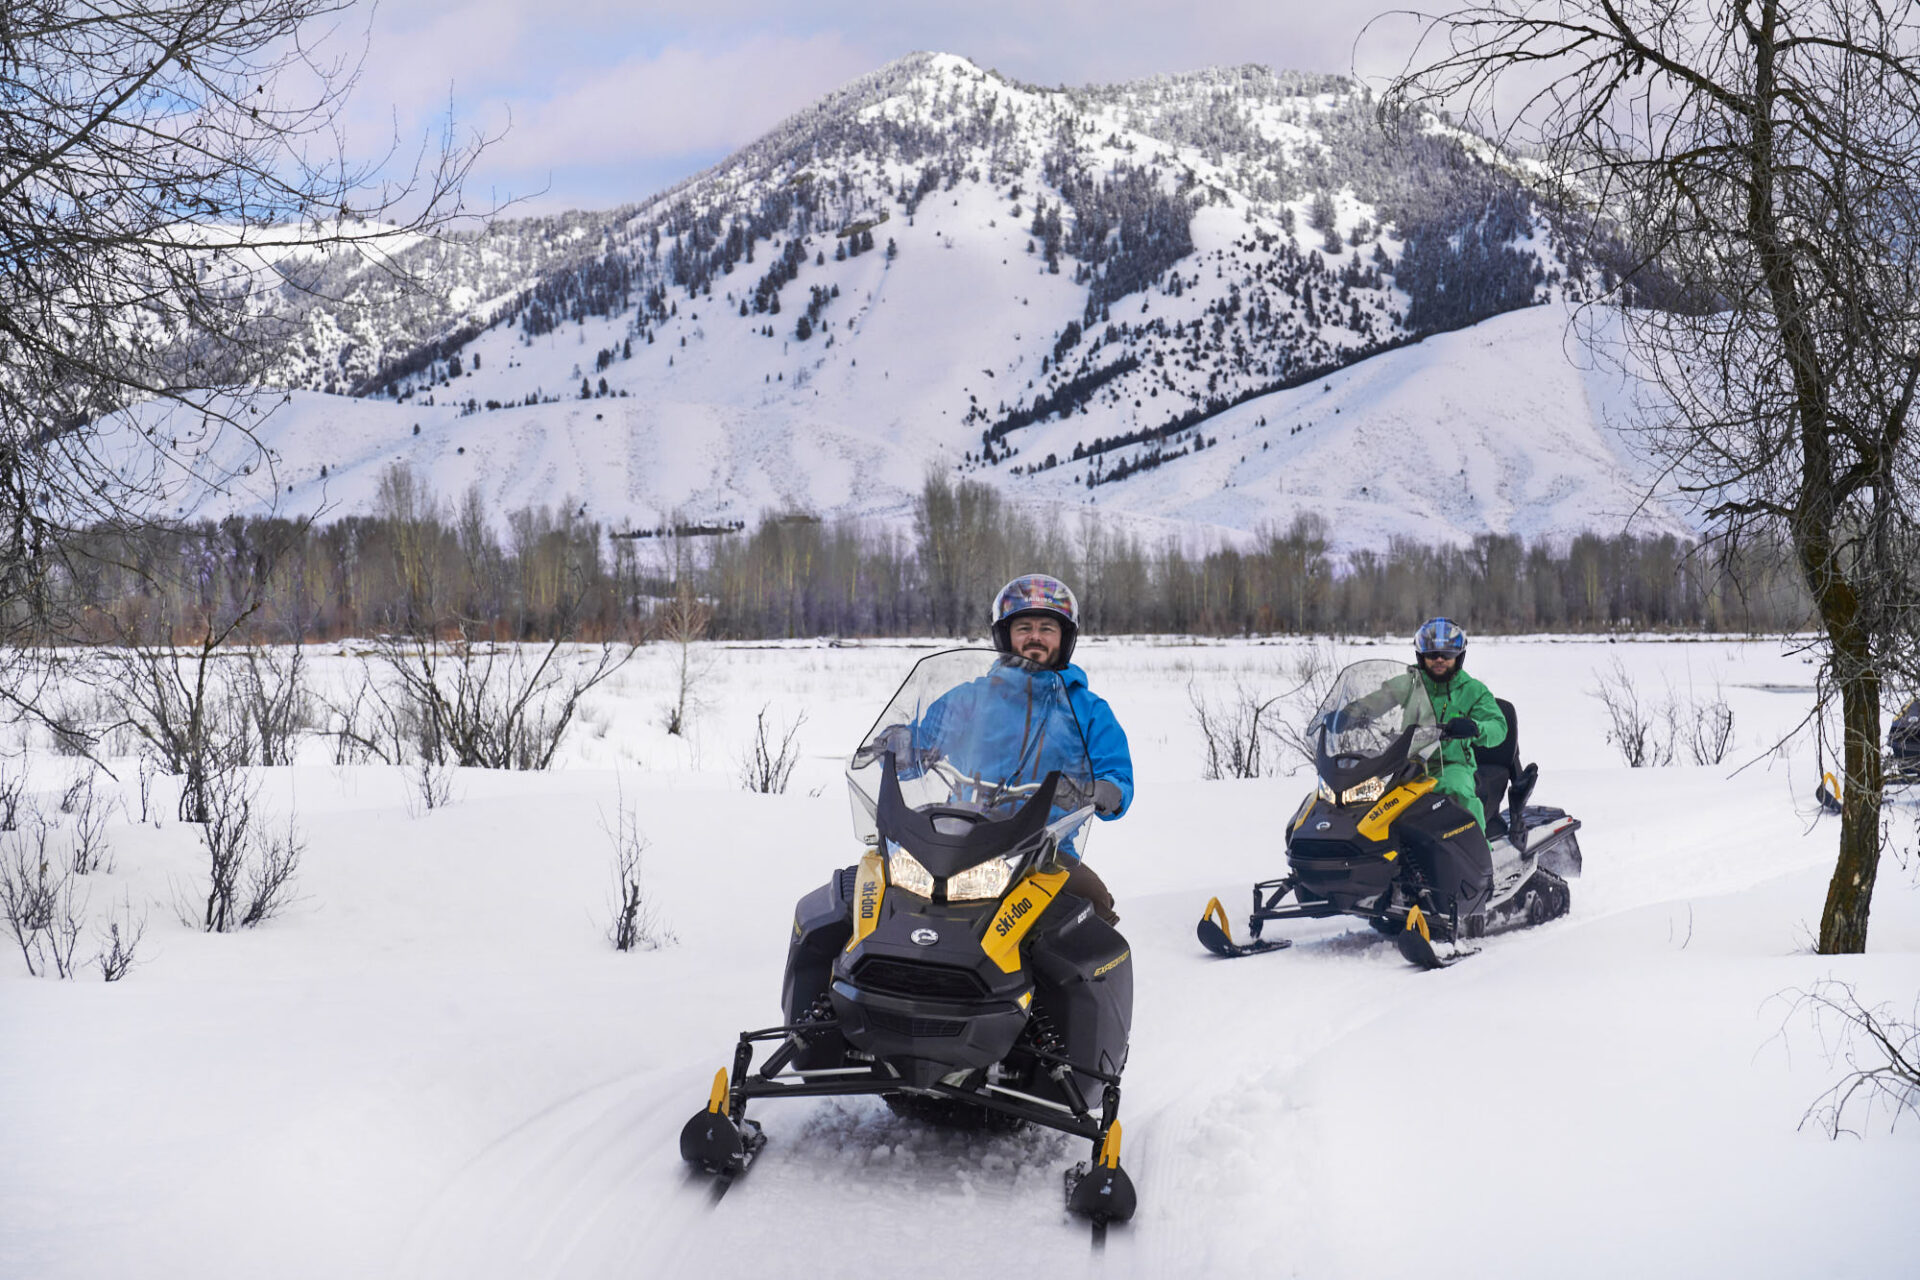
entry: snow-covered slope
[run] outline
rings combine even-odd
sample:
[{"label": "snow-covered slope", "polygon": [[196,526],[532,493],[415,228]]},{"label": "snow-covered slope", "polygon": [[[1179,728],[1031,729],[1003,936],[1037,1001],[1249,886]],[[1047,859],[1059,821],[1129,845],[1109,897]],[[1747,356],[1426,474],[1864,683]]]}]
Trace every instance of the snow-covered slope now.
[{"label": "snow-covered slope", "polygon": [[[495,519],[513,506],[576,501],[612,529],[755,518],[765,509],[898,518],[930,467],[989,479],[1020,504],[1098,511],[1158,528],[1238,535],[1317,510],[1342,547],[1379,546],[1394,533],[1457,542],[1478,533],[1617,532],[1648,486],[1603,412],[1617,400],[1562,342],[1569,304],[1596,289],[1602,272],[1491,148],[1437,125],[1392,138],[1376,131],[1365,92],[1349,81],[1238,68],[1070,92],[1018,85],[951,55],[915,55],[855,83],[678,189],[615,215],[497,226],[483,239],[417,247],[407,262],[445,296],[343,310],[333,339],[289,347],[283,385],[358,387],[359,398],[302,395],[265,427],[278,503],[292,510],[364,511],[384,467],[404,460],[450,498],[477,484]],[[1655,502],[1637,528],[1680,531],[1685,516]],[[421,319],[442,317],[423,343]]]},{"label": "snow-covered slope", "polygon": [[[743,1029],[773,1020],[793,901],[854,854],[840,765],[916,652],[906,646],[707,648],[706,703],[687,742],[657,727],[670,655],[651,649],[595,700],[556,773],[460,773],[452,806],[411,817],[402,770],[314,762],[265,772],[267,808],[296,807],[308,844],[296,908],[257,930],[209,937],[175,919],[205,873],[192,827],[113,824],[114,871],[87,878],[96,913],[126,900],[150,918],[140,968],[118,984],[28,979],[16,955],[0,956],[0,1273],[43,1280],[299,1277],[916,1276],[1372,1276],[1409,1267],[1433,1277],[1905,1277],[1911,1273],[1911,1189],[1920,1183],[1920,1127],[1853,1111],[1861,1137],[1830,1141],[1802,1115],[1845,1071],[1792,995],[1832,976],[1910,1019],[1920,980],[1920,893],[1891,856],[1882,869],[1866,956],[1810,955],[1836,830],[1811,804],[1812,759],[1768,748],[1805,710],[1807,666],[1769,644],[1475,641],[1476,669],[1523,714],[1522,745],[1543,771],[1536,798],[1577,814],[1586,862],[1567,920],[1492,940],[1483,954],[1440,974],[1413,971],[1371,930],[1336,921],[1298,927],[1292,951],[1224,963],[1201,952],[1192,925],[1211,894],[1238,911],[1249,882],[1279,871],[1276,825],[1307,784],[1300,778],[1202,782],[1186,691],[1274,686],[1289,646],[1090,642],[1081,656],[1131,734],[1140,789],[1133,812],[1096,832],[1087,852],[1116,892],[1138,979],[1123,1151],[1142,1209],[1098,1254],[1061,1208],[1061,1173],[1085,1151],[1045,1135],[952,1135],[892,1116],[877,1100],[756,1105],[770,1145],[717,1207],[679,1161],[675,1138]],[[1617,658],[1648,691],[1720,688],[1736,715],[1735,758],[1754,767],[1623,769],[1604,740],[1603,710],[1580,690]],[[604,825],[623,801],[639,815],[651,901],[678,942],[660,951],[617,956],[605,944],[612,862]],[[808,711],[792,792],[768,797],[735,790],[734,764],[766,705],[778,724]],[[40,751],[32,789],[54,805],[73,762]],[[123,771],[128,816],[139,813],[132,766]]]},{"label": "snow-covered slope", "polygon": [[[269,461],[256,463],[254,441],[228,432],[198,462],[235,477],[202,513],[363,514],[373,509],[383,473],[402,463],[450,506],[475,487],[494,520],[520,507],[571,505],[613,530],[650,529],[679,520],[753,520],[769,509],[904,522],[929,467],[953,460],[912,418],[921,395],[895,402],[890,387],[957,377],[932,346],[885,336],[867,344],[856,328],[835,385],[823,375],[793,391],[766,391],[753,366],[728,369],[706,348],[669,348],[674,365],[652,348],[617,366],[626,395],[518,406],[468,415],[453,407],[297,392],[268,398],[254,431]],[[1644,500],[1651,478],[1618,430],[1625,411],[1622,385],[1569,347],[1568,309],[1557,305],[1526,309],[1374,357],[1297,388],[1273,393],[1223,411],[1203,424],[1209,447],[1171,464],[1090,489],[1066,466],[1013,482],[1017,501],[1062,512],[1090,511],[1118,527],[1240,540],[1264,526],[1284,528],[1302,513],[1323,516],[1336,549],[1384,548],[1392,537],[1460,544],[1483,532],[1560,539],[1582,531],[1687,532],[1679,510]],[[556,363],[578,353],[549,337],[530,349],[481,340],[482,370],[460,380],[482,395],[543,358]],[[1027,452],[1067,453],[1083,419],[1031,427]]]}]

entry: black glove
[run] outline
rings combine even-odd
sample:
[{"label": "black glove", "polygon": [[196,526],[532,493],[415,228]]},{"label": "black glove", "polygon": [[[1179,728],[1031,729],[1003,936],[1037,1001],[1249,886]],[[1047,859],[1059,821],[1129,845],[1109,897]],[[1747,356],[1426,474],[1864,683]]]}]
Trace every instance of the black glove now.
[{"label": "black glove", "polygon": [[1474,740],[1480,735],[1479,725],[1469,716],[1456,716],[1446,722],[1443,728],[1443,737],[1448,740]]}]

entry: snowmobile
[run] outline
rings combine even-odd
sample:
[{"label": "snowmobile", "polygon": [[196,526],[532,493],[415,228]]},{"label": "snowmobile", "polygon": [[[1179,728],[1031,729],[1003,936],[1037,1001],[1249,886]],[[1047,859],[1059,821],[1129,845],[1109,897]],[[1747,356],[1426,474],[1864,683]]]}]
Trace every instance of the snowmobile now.
[{"label": "snowmobile", "polygon": [[1885,777],[1889,784],[1903,784],[1920,782],[1920,696],[1907,702],[1889,729]]},{"label": "snowmobile", "polygon": [[[1097,1227],[1132,1216],[1136,1191],[1119,1161],[1122,1127],[1117,1116],[1131,1020],[1133,979],[1127,940],[1063,886],[1087,843],[1093,781],[1086,743],[1060,674],[993,651],[953,650],[921,659],[852,756],[847,775],[863,855],[799,901],[792,926],[782,990],[783,1025],[741,1033],[730,1069],[717,1071],[707,1106],[685,1125],[679,1146],[689,1164],[728,1179],[745,1170],[767,1140],[747,1104],[767,1098],[878,1095],[896,1112],[948,1125],[1010,1127],[1035,1123],[1091,1141],[1091,1160],[1067,1172],[1067,1207]],[[772,1046],[756,1067],[755,1046]]]},{"label": "snowmobile", "polygon": [[[1908,700],[1890,726],[1887,737],[1887,748],[1883,761],[1883,788],[1889,791],[1920,783],[1920,696]],[[1829,813],[1842,813],[1842,784],[1833,771],[1823,772],[1815,797],[1820,806]]]},{"label": "snowmobile", "polygon": [[1352,915],[1393,938],[1405,959],[1426,969],[1440,968],[1476,951],[1475,938],[1544,921],[1566,914],[1571,902],[1567,880],[1580,875],[1579,822],[1560,809],[1529,804],[1539,767],[1519,763],[1517,714],[1510,702],[1497,700],[1508,721],[1509,735],[1498,748],[1476,748],[1476,791],[1489,817],[1485,834],[1460,802],[1436,791],[1442,729],[1415,667],[1377,658],[1354,664],[1339,673],[1308,726],[1319,781],[1291,818],[1286,832],[1287,875],[1253,885],[1247,942],[1234,942],[1224,907],[1212,898],[1196,929],[1201,943],[1217,955],[1232,957],[1287,948],[1291,939],[1262,937],[1268,922]]}]

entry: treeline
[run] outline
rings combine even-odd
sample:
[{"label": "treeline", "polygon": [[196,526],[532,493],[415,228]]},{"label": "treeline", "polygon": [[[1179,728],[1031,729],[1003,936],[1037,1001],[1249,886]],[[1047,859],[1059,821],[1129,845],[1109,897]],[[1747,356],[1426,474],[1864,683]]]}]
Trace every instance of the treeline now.
[{"label": "treeline", "polygon": [[1392,634],[1443,613],[1478,631],[1795,630],[1807,625],[1809,604],[1781,545],[1702,548],[1670,536],[1580,535],[1561,546],[1487,534],[1460,548],[1396,540],[1386,550],[1334,555],[1322,519],[1304,512],[1287,529],[1264,529],[1245,546],[1196,549],[1173,539],[1153,543],[1092,516],[1065,522],[1008,505],[991,485],[932,477],[918,496],[911,529],[770,512],[753,527],[683,525],[679,537],[610,530],[573,509],[514,511],[500,535],[474,493],[448,507],[398,466],[383,481],[377,513],[322,525],[240,518],[182,529],[91,533],[75,542],[55,589],[86,639],[200,635],[211,620],[246,617],[238,634],[257,639],[323,639],[465,629],[499,639],[643,637],[696,600],[702,634],[714,639],[942,634],[979,637],[992,592],[1018,572],[1052,571],[1077,590],[1093,634]]}]

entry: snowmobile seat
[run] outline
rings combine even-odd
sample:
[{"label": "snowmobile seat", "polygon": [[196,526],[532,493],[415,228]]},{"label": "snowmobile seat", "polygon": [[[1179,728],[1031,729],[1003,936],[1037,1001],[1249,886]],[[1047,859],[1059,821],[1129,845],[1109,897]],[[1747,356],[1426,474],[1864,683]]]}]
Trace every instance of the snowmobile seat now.
[{"label": "snowmobile seat", "polygon": [[[1516,709],[1509,701],[1496,698],[1496,703],[1507,720],[1508,734],[1499,745],[1491,747],[1475,746],[1476,774],[1475,778],[1476,792],[1485,813],[1488,839],[1506,834],[1517,848],[1524,848],[1526,802],[1537,780],[1538,764],[1521,766],[1518,751],[1518,727]],[[1501,812],[1501,800],[1507,799],[1510,816]]]}]

